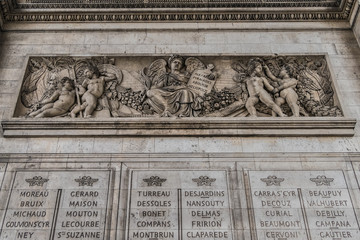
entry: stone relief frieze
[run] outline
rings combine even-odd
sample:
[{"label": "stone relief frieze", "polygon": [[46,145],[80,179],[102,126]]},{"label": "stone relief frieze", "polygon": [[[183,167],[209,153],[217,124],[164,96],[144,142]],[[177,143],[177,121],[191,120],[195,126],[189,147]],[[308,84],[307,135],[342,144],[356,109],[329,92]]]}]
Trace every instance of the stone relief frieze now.
[{"label": "stone relief frieze", "polygon": [[66,118],[100,118],[147,117],[300,117],[341,117],[342,113],[334,89],[327,63],[323,56],[215,56],[201,57],[173,55],[167,57],[134,56],[122,57],[30,57],[21,90],[20,98],[14,117],[39,118],[61,117]]}]

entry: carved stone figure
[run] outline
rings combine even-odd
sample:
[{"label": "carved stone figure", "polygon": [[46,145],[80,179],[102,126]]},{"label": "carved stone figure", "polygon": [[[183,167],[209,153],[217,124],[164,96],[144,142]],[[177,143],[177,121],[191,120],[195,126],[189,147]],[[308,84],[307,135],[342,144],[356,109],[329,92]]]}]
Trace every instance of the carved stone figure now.
[{"label": "carved stone figure", "polygon": [[[273,57],[253,58],[232,62],[232,68],[237,72],[234,76],[234,81],[241,85],[233,89],[243,101],[248,102],[248,97],[250,93],[249,89],[244,90],[244,85],[248,89],[247,79],[251,78],[252,68],[245,68],[246,65],[250,66],[256,61],[259,69],[262,68],[266,71],[258,71],[263,78],[269,83],[264,85],[270,96],[286,115],[296,117],[301,116],[343,116],[338,106],[334,106],[334,100],[329,71],[328,71],[325,59],[321,57],[297,57],[275,56]],[[255,109],[262,115],[270,115],[274,116],[279,115],[273,109],[260,101],[259,103],[254,104],[254,108],[250,108],[249,114],[252,115],[251,111]]]},{"label": "carved stone figure", "polygon": [[31,109],[33,105],[46,99],[52,96],[52,95],[56,89],[56,84],[60,81],[62,73],[67,70],[74,61],[73,59],[69,57],[55,58],[51,57],[47,58],[43,57],[39,57],[35,58],[30,58],[27,70],[25,74],[24,84],[23,84],[21,96],[21,101],[24,106]]},{"label": "carved stone figure", "polygon": [[[169,58],[168,63],[170,67],[170,71],[166,69],[167,64],[165,60],[159,59],[155,61],[146,69],[144,69],[142,76],[144,77],[146,85],[149,89],[147,90],[146,95],[148,97],[147,102],[159,115],[168,117],[173,115],[181,117],[197,117],[201,109],[201,104],[202,100],[196,90],[193,90],[194,86],[190,88],[188,85],[189,79],[193,77],[192,73],[196,70],[197,75],[199,69],[203,70],[206,69],[205,65],[195,58],[187,59],[186,62],[187,69],[183,70],[185,61],[180,55],[174,55]],[[214,80],[215,77],[210,70],[214,67],[210,66],[203,77]]]},{"label": "carved stone figure", "polygon": [[291,78],[289,75],[293,73],[292,67],[289,65],[284,65],[281,69],[279,76],[281,78],[276,78],[271,72],[269,68],[265,65],[264,64],[264,68],[268,77],[272,78],[271,79],[279,84],[279,86],[274,88],[272,91],[275,95],[275,103],[279,106],[280,106],[286,102],[288,104],[292,111],[293,116],[295,117],[299,117],[299,109],[300,109],[297,102],[298,100],[298,96],[295,90],[295,88],[298,82],[297,79]]},{"label": "carved stone figure", "polygon": [[71,118],[75,118],[78,113],[84,110],[84,117],[86,118],[91,117],[91,115],[97,106],[97,102],[104,92],[104,88],[105,82],[117,79],[115,75],[111,74],[103,73],[107,76],[100,76],[99,70],[97,68],[90,65],[89,67],[85,69],[84,73],[87,78],[83,81],[82,85],[78,86],[79,88],[79,94],[81,97],[81,106],[79,103],[71,112]]},{"label": "carved stone figure", "polygon": [[246,107],[252,117],[257,117],[255,106],[255,104],[259,102],[259,100],[267,106],[271,108],[277,115],[283,117],[285,115],[280,108],[273,100],[269,93],[265,89],[265,88],[271,92],[277,89],[272,87],[265,76],[264,77],[262,64],[258,61],[254,60],[249,62],[249,69],[250,77],[246,80],[247,88],[249,93],[249,97],[246,102]]},{"label": "carved stone figure", "polygon": [[36,111],[29,114],[30,117],[40,118],[43,117],[54,117],[59,116],[65,114],[69,111],[70,107],[74,105],[75,101],[75,86],[73,80],[65,77],[61,80],[62,88],[55,91],[50,98],[40,102],[39,103],[40,106],[43,105],[40,109]]},{"label": "carved stone figure", "polygon": [[330,76],[329,72],[326,67],[326,61],[323,59],[316,63],[310,60],[307,64],[299,65],[299,82],[297,86],[297,91],[299,95],[299,98],[303,104],[305,109],[313,116],[343,116],[341,111],[338,106],[334,106],[334,92],[332,88],[331,84],[328,80]]},{"label": "carved stone figure", "polygon": [[[16,109],[15,117],[27,116],[39,118],[44,117],[131,117],[247,117],[276,117],[325,116],[338,117],[343,115],[333,90],[330,73],[325,58],[321,56],[219,56],[197,57],[173,55],[167,60],[162,57],[142,56],[109,58],[105,57],[30,57],[23,84],[20,99]],[[75,79],[71,83],[66,79]]]}]

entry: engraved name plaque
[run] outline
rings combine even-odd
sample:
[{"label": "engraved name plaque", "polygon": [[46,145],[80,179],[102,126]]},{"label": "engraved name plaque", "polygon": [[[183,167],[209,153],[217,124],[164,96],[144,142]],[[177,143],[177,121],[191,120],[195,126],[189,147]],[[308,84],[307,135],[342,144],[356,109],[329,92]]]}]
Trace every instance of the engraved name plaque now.
[{"label": "engraved name plaque", "polygon": [[106,218],[108,206],[108,200],[110,181],[110,171],[105,170],[57,171],[31,171],[21,170],[16,172],[14,178],[0,234],[0,239],[27,239],[42,240],[57,239],[61,240],[66,239],[83,239],[92,240],[107,239],[106,227]]},{"label": "engraved name plaque", "polygon": [[351,240],[360,239],[359,226],[355,214],[345,179],[342,171],[250,171],[251,196],[253,201],[254,213],[254,225],[256,228],[254,235],[257,235],[257,239],[268,240],[322,240],[347,239]]},{"label": "engraved name plaque", "polygon": [[132,172],[131,198],[129,202],[129,213],[127,239],[194,239],[202,240],[209,239],[232,239],[231,225],[232,225],[230,210],[226,172],[222,171],[149,171],[137,170]]}]

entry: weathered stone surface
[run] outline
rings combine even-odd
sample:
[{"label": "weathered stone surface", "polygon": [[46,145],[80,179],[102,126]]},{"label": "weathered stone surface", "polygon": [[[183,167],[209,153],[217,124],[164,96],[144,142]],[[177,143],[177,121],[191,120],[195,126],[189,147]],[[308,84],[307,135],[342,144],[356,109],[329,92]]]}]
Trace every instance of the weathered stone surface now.
[{"label": "weathered stone surface", "polygon": [[295,239],[304,239],[305,237],[313,239],[324,239],[341,238],[358,239],[360,236],[358,223],[354,211],[352,201],[349,194],[349,190],[341,171],[273,171],[269,172],[263,171],[250,171],[249,174],[254,210],[254,221],[258,234],[266,239],[272,239],[274,236]]},{"label": "weathered stone surface", "polygon": [[0,190],[1,188],[3,179],[5,172],[6,164],[4,163],[5,164],[0,164]]},{"label": "weathered stone surface", "polygon": [[93,239],[105,239],[108,234],[106,230],[107,219],[109,199],[111,189],[110,178],[110,171],[102,170],[98,171],[94,170],[65,171],[59,169],[46,171],[22,170],[16,170],[10,193],[0,234],[2,239],[18,239],[29,238],[42,240],[56,237],[56,239],[82,238]]},{"label": "weathered stone surface", "polygon": [[[185,122],[192,128],[182,132],[178,129],[172,132],[165,129],[167,122],[158,125],[162,130],[155,133],[164,135],[139,136],[144,131],[132,131],[124,122],[100,123],[93,121],[63,126],[61,120],[19,122],[19,125],[8,125],[4,135],[12,134],[17,138],[5,138],[0,130],[0,162],[7,164],[6,174],[0,173],[0,178],[4,176],[0,194],[0,222],[4,219],[15,169],[27,168],[38,171],[47,171],[54,168],[63,169],[80,168],[87,169],[116,168],[112,214],[107,215],[112,224],[108,227],[109,239],[125,239],[128,214],[127,202],[130,184],[126,166],[135,166],[152,171],[177,171],[192,170],[196,171],[223,170],[229,171],[228,178],[231,208],[229,214],[233,217],[232,240],[265,239],[270,236],[271,240],[289,236],[292,230],[255,229],[256,224],[250,223],[251,217],[247,203],[251,203],[251,190],[243,179],[246,171],[309,171],[335,171],[345,178],[353,209],[311,209],[307,216],[308,224],[316,228],[316,219],[323,221],[329,219],[315,212],[338,211],[348,216],[360,216],[359,168],[360,130],[353,119],[333,122],[323,121],[321,126],[313,122],[291,120],[276,123],[269,118],[251,130],[249,122],[238,122],[239,129],[227,129],[221,133],[219,126],[230,126],[223,122],[209,130],[199,129],[195,122]],[[260,56],[278,54],[327,55],[327,61],[333,68],[332,75],[339,83],[334,87],[346,117],[360,118],[360,102],[358,78],[359,50],[356,39],[359,35],[359,21],[353,21],[359,5],[355,0],[333,7],[329,16],[323,7],[320,12],[309,6],[306,10],[312,17],[297,10],[295,15],[288,14],[293,8],[284,8],[279,12],[267,16],[271,19],[264,19],[264,9],[256,8],[254,14],[243,14],[244,9],[232,9],[226,13],[213,12],[207,8],[201,15],[193,9],[187,9],[187,16],[172,9],[174,14],[153,14],[153,9],[143,9],[147,14],[139,13],[119,14],[108,8],[89,12],[87,8],[66,10],[60,14],[56,9],[36,10],[14,8],[4,23],[0,12],[0,25],[5,31],[0,33],[0,56],[1,60],[0,73],[0,119],[10,119],[13,115],[13,110],[21,85],[27,56],[68,56],[89,57],[94,55],[127,56],[131,54],[167,57],[174,52],[185,56],[256,55]],[[326,233],[321,240],[348,239],[357,236],[359,230],[350,227],[343,230],[313,230],[307,235],[303,228],[296,231],[300,240],[318,239],[321,233]],[[115,125],[133,136],[119,136],[125,132],[107,129]],[[295,211],[289,219],[301,218],[305,226],[302,212]],[[55,124],[60,128],[51,130],[52,137],[41,138]],[[263,208],[254,211],[256,216],[267,217]],[[276,124],[280,125],[271,131],[272,138],[264,132]],[[310,4],[330,4],[331,1],[314,1]],[[282,4],[288,1],[278,2],[265,1],[261,4]],[[195,20],[199,17],[214,17],[214,20]],[[116,19],[104,19],[102,11],[107,11],[107,17]],[[137,17],[153,17],[152,22]],[[354,218],[346,217],[352,227]],[[174,21],[175,14],[184,20]],[[78,135],[58,138],[62,134]],[[138,122],[145,125],[144,119],[139,117]],[[336,133],[330,131],[329,127],[336,127]],[[336,220],[344,221],[343,217],[337,215]],[[262,19],[253,21],[246,18],[252,19],[256,16]],[[56,18],[50,24],[48,16]],[[7,1],[0,1],[2,8]],[[15,239],[12,235],[4,239]],[[351,10],[352,16],[346,15]],[[286,125],[286,130],[279,128]],[[285,20],[294,17],[291,21]]]},{"label": "weathered stone surface", "polygon": [[[356,120],[352,118],[327,118],[323,117],[307,118],[272,118],[267,118],[201,118],[176,119],[162,118],[139,118],[105,119],[101,118],[97,119],[85,120],[78,119],[71,121],[65,118],[33,120],[22,119],[2,120],[2,127],[5,137],[71,137],[122,136],[226,136],[311,136],[315,137],[322,136],[353,136]],[[148,151],[153,151],[154,147],[151,145],[141,150]],[[134,146],[126,145],[131,152]],[[139,141],[151,141],[148,139],[138,140]],[[56,124],[56,129],[52,128]],[[161,150],[160,145],[157,149]],[[69,150],[63,149],[62,152]]]},{"label": "weathered stone surface", "polygon": [[[244,237],[258,239],[286,238],[291,239],[326,239],[341,238],[358,239],[360,234],[357,220],[359,205],[354,199],[360,194],[355,174],[359,174],[357,162],[350,162],[350,155],[312,154],[274,154],[218,154],[209,159],[213,164],[206,163],[206,154],[193,155],[191,159],[182,154],[156,155],[140,154],[116,155],[105,157],[82,154],[77,155],[63,154],[45,156],[31,155],[32,163],[25,163],[26,155],[9,155],[8,159],[19,163],[9,163],[0,196],[8,200],[0,204],[1,212],[1,239],[18,239],[34,237],[38,239],[47,239],[54,234],[56,238],[67,239],[77,235],[82,236],[87,233],[95,233],[87,239],[144,239],[160,237],[172,239],[240,239]],[[44,226],[25,227],[35,222]],[[355,161],[359,161],[359,155],[354,154],[351,158]],[[81,223],[89,226],[79,227]],[[107,169],[111,166],[113,173]],[[307,169],[323,169],[317,171]]]},{"label": "weathered stone surface", "polygon": [[[354,120],[343,118],[342,107],[325,57],[320,55],[304,56],[225,56],[220,55],[201,57],[173,55],[169,58],[158,56],[94,57],[90,58],[78,57],[30,57],[14,117],[26,117],[31,119],[11,119],[2,123],[5,136],[91,136],[101,134],[109,136],[118,135],[190,135],[203,136],[218,135],[251,136],[267,136],[272,135],[283,136],[340,135],[345,136],[353,134]],[[348,73],[350,69],[355,71],[355,67],[344,68],[335,68],[336,76],[356,76]],[[248,116],[272,117],[281,116],[278,121],[270,118],[266,120],[244,119]],[[32,121],[31,118],[50,118],[55,117],[60,120],[42,121]],[[340,117],[337,119],[314,119],[315,117]],[[52,130],[50,126],[55,124],[62,131]],[[112,118],[117,120],[104,122],[103,118]],[[87,118],[75,122],[71,118]],[[67,131],[76,126],[77,131]],[[88,122],[88,118],[100,119]],[[296,118],[285,118],[286,115]],[[164,120],[156,119],[161,116]],[[345,94],[357,94],[352,92]]]},{"label": "weathered stone surface", "polygon": [[222,239],[233,239],[231,230],[232,228],[232,222],[230,212],[228,185],[225,171],[149,171],[133,170],[131,177],[131,183],[129,209],[130,215],[128,226],[128,239],[160,238],[177,239],[209,239],[213,238]]},{"label": "weathered stone surface", "polygon": [[[117,118],[132,117],[210,117],[283,116],[322,116],[339,117],[343,115],[338,98],[334,91],[333,82],[325,56],[235,56],[191,56],[171,55],[168,59],[164,57],[133,56],[123,57],[94,57],[90,58],[68,57],[30,57],[25,73],[19,101],[16,108],[15,117],[31,117],[40,118],[59,117],[86,118],[113,117]],[[336,76],[341,79],[352,79],[356,76],[354,68],[335,68]],[[107,39],[106,35],[98,34],[103,39]],[[304,51],[298,46],[292,46],[300,51]],[[52,51],[56,51],[52,45]]]}]

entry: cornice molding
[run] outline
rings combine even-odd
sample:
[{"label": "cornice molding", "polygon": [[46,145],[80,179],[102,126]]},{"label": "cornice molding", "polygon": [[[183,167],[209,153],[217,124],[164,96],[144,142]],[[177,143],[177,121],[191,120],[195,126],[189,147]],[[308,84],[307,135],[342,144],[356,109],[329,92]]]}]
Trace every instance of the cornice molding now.
[{"label": "cornice molding", "polygon": [[[92,4],[90,9],[88,5],[81,5],[82,8],[71,8],[74,6],[81,7],[76,5],[63,4],[57,5],[55,10],[51,4],[47,6],[30,4],[17,4],[15,0],[6,0],[1,2],[1,9],[6,23],[85,23],[87,22],[92,23],[96,22],[100,23],[109,22],[268,22],[272,21],[279,22],[287,21],[290,22],[299,21],[304,22],[349,21],[352,10],[354,7],[356,0],[344,0],[340,5],[340,2],[331,2],[325,3],[321,2],[299,3],[294,7],[295,1],[288,1],[286,7],[276,7],[276,5],[285,4],[276,2],[270,3],[266,3],[275,6],[270,9],[267,7],[263,8],[259,7],[251,8],[250,5],[260,3],[248,3],[249,7],[234,8],[221,6],[210,8],[198,8],[193,9],[185,8],[141,8],[133,9],[115,8],[121,6],[114,6],[110,5],[111,9],[109,9],[109,4]],[[313,7],[318,4],[320,7]],[[288,8],[292,8],[291,12]]]},{"label": "cornice molding", "polygon": [[328,1],[320,0],[310,1],[288,0],[280,1],[276,0],[256,1],[258,0],[238,1],[223,1],[219,2],[213,1],[204,1],[200,2],[194,1],[173,1],[169,0],[164,2],[160,2],[144,1],[140,3],[140,1],[129,2],[127,1],[122,3],[119,1],[104,0],[100,2],[96,1],[92,4],[91,1],[75,1],[77,2],[69,1],[69,2],[61,0],[46,1],[42,0],[31,0],[24,3],[22,1],[12,0],[12,5],[18,9],[42,9],[85,8],[128,8],[132,9],[137,8],[144,8],[148,9],[155,8],[217,8],[249,8],[258,7],[262,8],[269,7],[275,8],[284,7],[288,8],[321,7],[339,7],[343,0],[336,0]]}]

